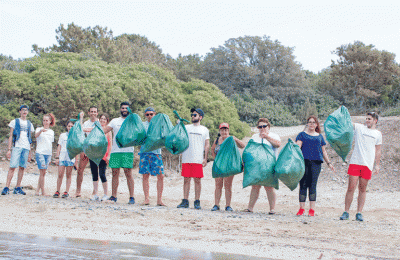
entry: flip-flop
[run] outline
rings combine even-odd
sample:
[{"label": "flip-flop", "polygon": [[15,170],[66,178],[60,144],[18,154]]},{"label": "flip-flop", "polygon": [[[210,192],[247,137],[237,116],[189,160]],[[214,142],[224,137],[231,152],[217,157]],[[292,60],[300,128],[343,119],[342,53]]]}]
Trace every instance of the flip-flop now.
[{"label": "flip-flop", "polygon": [[146,203],[143,205],[150,205],[150,203]]},{"label": "flip-flop", "polygon": [[244,210],[241,211],[243,212],[252,213],[254,212],[248,209],[244,209]]},{"label": "flip-flop", "polygon": [[81,197],[81,195],[77,195],[74,197],[79,198]]},{"label": "flip-flop", "polygon": [[275,211],[271,211],[267,214],[272,215],[276,214]]},{"label": "flip-flop", "polygon": [[163,207],[167,207],[166,206],[165,204],[157,204],[157,206]]}]

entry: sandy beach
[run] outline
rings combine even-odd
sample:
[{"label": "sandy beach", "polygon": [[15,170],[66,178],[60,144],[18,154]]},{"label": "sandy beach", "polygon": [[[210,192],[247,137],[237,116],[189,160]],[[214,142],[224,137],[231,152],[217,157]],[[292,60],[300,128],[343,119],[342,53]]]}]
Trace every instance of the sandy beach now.
[{"label": "sandy beach", "polygon": [[[298,189],[291,191],[281,183],[277,195],[276,215],[267,215],[269,209],[265,191],[261,191],[254,213],[240,212],[247,207],[250,188],[242,189],[243,174],[234,177],[232,205],[234,212],[210,212],[214,202],[214,181],[211,176],[212,161],[204,170],[205,176],[202,181],[201,210],[193,210],[194,191],[192,186],[190,197],[190,209],[176,209],[182,198],[183,178],[177,173],[167,171],[164,186],[164,202],[168,207],[156,207],[156,177],[150,178],[151,205],[147,206],[143,205],[144,199],[141,180],[136,168],[134,172],[136,205],[128,205],[128,192],[125,177],[121,176],[117,203],[94,202],[90,200],[92,192],[92,183],[89,167],[85,171],[82,198],[55,199],[51,197],[34,196],[34,191],[26,188],[36,187],[39,175],[36,165],[30,164],[22,181],[27,192],[26,196],[12,194],[0,197],[0,206],[3,212],[0,224],[1,231],[50,236],[94,239],[160,245],[204,251],[241,254],[278,259],[400,259],[400,201],[398,147],[399,131],[398,126],[400,120],[396,117],[381,120],[379,127],[383,134],[383,153],[380,174],[370,181],[364,213],[365,222],[355,222],[356,194],[350,213],[350,221],[340,221],[339,217],[344,209],[344,198],[347,187],[347,165],[343,163],[330,147],[326,148],[336,169],[336,173],[331,172],[324,163],[318,184],[316,217],[295,216],[298,209]],[[49,194],[55,193],[57,167],[51,166],[46,177],[46,187]],[[276,128],[271,130],[281,132],[282,139],[296,135],[301,127],[294,128]],[[4,187],[9,161],[0,161],[0,188]],[[70,195],[74,195],[76,184],[76,172],[74,170]],[[221,210],[225,204],[224,196],[222,196]],[[16,175],[11,186],[15,187]],[[64,180],[62,191],[66,185]],[[102,196],[101,185],[99,189]]]}]

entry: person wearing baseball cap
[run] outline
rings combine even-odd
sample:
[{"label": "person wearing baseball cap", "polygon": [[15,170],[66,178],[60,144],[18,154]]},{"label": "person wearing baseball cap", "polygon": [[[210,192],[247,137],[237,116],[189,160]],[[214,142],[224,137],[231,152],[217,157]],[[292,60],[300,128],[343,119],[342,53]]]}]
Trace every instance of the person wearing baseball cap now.
[{"label": "person wearing baseball cap", "polygon": [[[222,188],[225,187],[225,198],[226,202],[225,211],[234,211],[230,205],[232,196],[232,184],[234,176],[228,176],[230,177],[215,178],[215,204],[211,211],[215,211],[220,210],[220,201],[222,193]],[[230,136],[229,131],[229,123],[221,123],[219,126],[219,133],[211,148],[211,155],[215,158],[219,151],[220,147],[224,140]],[[240,140],[234,136],[232,136],[239,148],[244,148],[245,144]]]},{"label": "person wearing baseball cap", "polygon": [[194,209],[201,209],[200,203],[201,185],[201,178],[203,178],[203,169],[207,164],[207,158],[209,150],[209,130],[204,126],[200,125],[201,121],[204,117],[204,113],[202,109],[198,108],[191,108],[191,119],[193,124],[185,126],[189,137],[189,148],[182,153],[182,172],[181,174],[184,178],[183,194],[184,198],[181,203],[176,207],[181,208],[188,208],[189,204],[188,197],[189,199],[190,182],[192,178],[194,179],[195,193]]}]

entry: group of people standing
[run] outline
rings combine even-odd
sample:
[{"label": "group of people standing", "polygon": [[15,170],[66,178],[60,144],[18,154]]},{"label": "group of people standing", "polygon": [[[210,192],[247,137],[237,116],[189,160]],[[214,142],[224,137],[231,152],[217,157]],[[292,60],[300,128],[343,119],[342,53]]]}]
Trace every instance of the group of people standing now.
[{"label": "group of people standing", "polygon": [[[98,119],[98,109],[94,105],[88,109],[89,119],[81,124],[84,132],[87,136],[95,126],[96,120],[100,123],[107,138],[108,144],[107,151],[99,165],[90,160],[83,152],[74,158],[69,158],[66,146],[69,132],[75,122],[69,121],[66,126],[67,131],[59,136],[58,146],[55,159],[58,166],[58,175],[56,192],[53,197],[68,198],[71,184],[71,175],[73,168],[77,169],[77,185],[75,197],[81,197],[81,190],[84,169],[90,162],[93,184],[93,196],[91,200],[107,200],[117,202],[120,169],[123,168],[126,178],[129,191],[129,204],[135,204],[134,193],[134,182],[132,173],[134,154],[134,147],[119,148],[115,139],[121,126],[128,115],[129,102],[122,102],[120,106],[120,117],[110,120],[109,115],[103,112]],[[26,195],[21,186],[23,174],[31,155],[32,132],[36,134],[36,160],[40,173],[36,195],[47,195],[45,188],[45,174],[52,157],[52,144],[54,140],[54,131],[50,129],[56,122],[55,117],[51,113],[43,116],[43,125],[35,130],[31,122],[27,118],[29,107],[23,104],[19,109],[20,117],[11,121],[9,125],[10,129],[7,156],[10,162],[6,185],[1,193],[6,196],[10,192],[9,188],[16,168],[19,168],[18,173],[17,184],[12,193]],[[367,184],[371,177],[372,173],[377,174],[379,170],[381,151],[382,135],[376,128],[378,120],[378,114],[372,112],[367,114],[365,125],[353,124],[355,133],[355,146],[348,169],[349,181],[348,188],[345,199],[345,211],[339,219],[344,220],[349,218],[349,210],[355,190],[358,184],[359,190],[356,220],[363,221],[362,211],[365,201]],[[305,211],[305,202],[308,194],[310,205],[308,216],[314,216],[317,193],[317,183],[323,161],[325,161],[331,170],[335,171],[325,149],[326,143],[321,133],[319,121],[316,116],[310,116],[307,120],[306,128],[295,139],[302,151],[305,162],[305,173],[299,184],[299,196],[300,208],[296,215],[303,215]],[[193,204],[195,209],[200,209],[201,180],[204,176],[203,169],[207,164],[207,158],[210,147],[209,129],[200,124],[205,115],[201,108],[191,109],[191,124],[186,126],[189,139],[189,147],[182,154],[183,198],[177,208],[189,208],[189,194],[192,178],[194,182],[195,199]],[[157,206],[165,206],[162,200],[164,172],[161,149],[145,152],[141,148],[140,153],[139,172],[143,177],[144,204],[149,206],[149,175],[157,176]],[[263,143],[271,147],[277,158],[281,140],[278,134],[270,132],[270,124],[268,118],[260,118],[257,124],[258,132],[251,137],[254,142]],[[220,210],[220,202],[223,188],[225,188],[225,211],[234,211],[231,206],[232,194],[232,184],[234,176],[222,178],[215,178],[215,204],[211,210],[216,211]],[[220,123],[219,128],[219,134],[211,147],[211,154],[214,158],[218,153],[221,145],[230,135],[229,123]],[[260,193],[261,185],[252,185],[249,202],[245,212],[252,212]],[[270,209],[268,214],[275,214],[276,195],[274,187],[263,187],[266,191]],[[144,112],[146,120],[143,124],[147,132],[150,123],[156,112],[154,108],[148,107]],[[107,165],[112,169],[112,195],[108,197],[108,188],[106,174]],[[99,176],[102,183],[104,195],[100,198],[98,194],[98,188]],[[245,143],[233,136],[237,146],[241,148],[245,148]],[[64,173],[66,174],[66,188],[61,196],[61,189]],[[80,119],[84,118],[84,113],[80,112]]]}]

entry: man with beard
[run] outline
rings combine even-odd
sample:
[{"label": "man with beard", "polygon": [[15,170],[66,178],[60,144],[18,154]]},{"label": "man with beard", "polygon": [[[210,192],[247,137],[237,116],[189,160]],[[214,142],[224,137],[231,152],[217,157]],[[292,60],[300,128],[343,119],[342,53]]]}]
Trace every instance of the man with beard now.
[{"label": "man with beard", "polygon": [[189,202],[188,200],[189,196],[190,184],[192,177],[194,181],[195,193],[194,209],[201,209],[200,203],[201,185],[201,178],[203,178],[203,169],[207,164],[207,158],[209,150],[209,130],[205,126],[199,125],[204,115],[203,109],[196,108],[198,109],[191,109],[192,125],[186,125],[186,129],[189,137],[189,148],[182,153],[182,175],[184,178],[183,194],[184,198],[181,203],[176,207],[181,208],[189,208]]},{"label": "man with beard", "polygon": [[112,195],[109,199],[110,201],[117,202],[117,193],[119,184],[119,180],[120,168],[123,168],[127,181],[130,196],[128,204],[135,204],[134,193],[134,182],[132,174],[133,163],[134,153],[134,147],[119,148],[116,142],[116,136],[121,126],[126,118],[129,114],[128,110],[129,104],[128,102],[122,102],[120,105],[120,109],[121,117],[113,119],[104,129],[105,134],[106,134],[113,129],[113,141],[109,163],[109,167],[112,168]]},{"label": "man with beard", "polygon": [[372,174],[377,175],[380,169],[380,163],[382,139],[382,135],[380,131],[376,129],[376,127],[378,120],[378,114],[374,112],[367,113],[365,125],[353,123],[355,144],[353,152],[350,161],[348,172],[349,177],[348,188],[345,198],[345,211],[340,218],[340,220],[349,220],[349,211],[357,184],[359,190],[356,220],[359,221],[363,221],[363,217],[361,213],[366,199],[366,190],[368,182],[371,178]]}]

